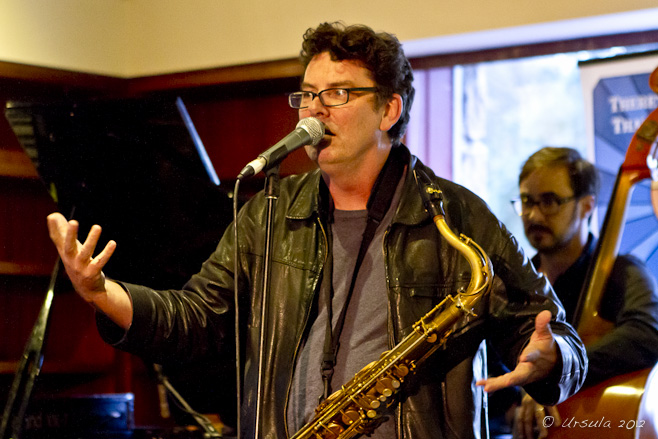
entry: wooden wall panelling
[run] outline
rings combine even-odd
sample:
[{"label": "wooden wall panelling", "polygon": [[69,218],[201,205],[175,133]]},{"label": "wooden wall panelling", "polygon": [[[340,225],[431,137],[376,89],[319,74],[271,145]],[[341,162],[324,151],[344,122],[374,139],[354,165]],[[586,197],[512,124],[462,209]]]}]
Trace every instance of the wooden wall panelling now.
[{"label": "wooden wall panelling", "polygon": [[[229,181],[235,179],[242,168],[261,153],[280,140],[294,129],[298,121],[298,113],[287,105],[287,96],[283,93],[277,93],[272,95],[242,98],[238,97],[225,100],[191,103],[188,107],[191,117],[215,167],[219,178]],[[314,166],[301,148],[293,153],[281,163],[281,175],[287,175],[310,169]]]}]

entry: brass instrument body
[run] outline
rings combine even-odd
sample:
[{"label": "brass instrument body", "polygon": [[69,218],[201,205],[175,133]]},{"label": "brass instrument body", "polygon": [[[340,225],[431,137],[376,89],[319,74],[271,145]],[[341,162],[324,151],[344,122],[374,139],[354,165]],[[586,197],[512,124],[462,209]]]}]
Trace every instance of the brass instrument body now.
[{"label": "brass instrument body", "polygon": [[472,315],[476,304],[492,289],[493,269],[490,259],[480,247],[468,237],[454,234],[446,222],[441,203],[442,194],[439,190],[423,182],[426,186],[419,186],[426,205],[440,234],[467,259],[471,268],[471,278],[467,289],[448,296],[413,325],[413,330],[392,349],[383,353],[379,360],[372,362],[360,371],[347,383],[318,406],[314,418],[295,434],[291,439],[347,439],[370,433],[386,419],[385,412],[393,406],[405,380],[417,370],[419,364],[444,344],[451,332],[452,327],[465,315]]}]

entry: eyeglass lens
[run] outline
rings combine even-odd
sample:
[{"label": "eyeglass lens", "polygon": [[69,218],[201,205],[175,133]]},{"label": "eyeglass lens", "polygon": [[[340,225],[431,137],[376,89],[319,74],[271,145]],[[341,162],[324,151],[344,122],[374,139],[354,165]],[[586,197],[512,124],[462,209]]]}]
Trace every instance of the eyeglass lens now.
[{"label": "eyeglass lens", "polygon": [[327,89],[317,93],[306,91],[296,92],[289,95],[289,104],[294,108],[305,108],[311,105],[312,100],[317,96],[324,106],[333,106],[342,105],[348,102],[349,98],[349,90],[336,88],[334,89]]},{"label": "eyeglass lens", "polygon": [[558,212],[561,205],[573,199],[573,196],[565,197],[559,197],[556,193],[549,193],[541,194],[538,199],[536,199],[528,195],[523,195],[519,198],[514,200],[513,203],[515,209],[519,215],[526,214],[530,212],[535,206],[538,206],[541,213],[545,215],[552,215]]}]

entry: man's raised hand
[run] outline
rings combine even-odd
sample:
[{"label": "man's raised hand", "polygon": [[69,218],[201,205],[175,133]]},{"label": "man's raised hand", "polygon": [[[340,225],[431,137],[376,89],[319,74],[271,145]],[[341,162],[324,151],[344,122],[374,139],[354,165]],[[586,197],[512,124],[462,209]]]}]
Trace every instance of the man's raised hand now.
[{"label": "man's raised hand", "polygon": [[117,244],[111,240],[95,258],[93,255],[101,233],[101,227],[95,224],[92,228],[83,244],[78,239],[79,223],[74,220],[68,221],[59,213],[52,213],[47,218],[50,237],[56,247],[66,271],[75,289],[82,298],[89,302],[94,302],[95,296],[106,292],[105,277],[102,270],[114,252]]}]

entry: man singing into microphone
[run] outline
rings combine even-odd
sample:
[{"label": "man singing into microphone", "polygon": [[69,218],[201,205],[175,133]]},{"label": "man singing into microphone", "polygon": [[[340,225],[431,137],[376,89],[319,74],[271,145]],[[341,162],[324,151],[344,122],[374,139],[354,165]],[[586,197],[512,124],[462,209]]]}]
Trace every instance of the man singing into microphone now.
[{"label": "man singing into microphone", "polygon": [[[181,291],[160,291],[107,279],[101,271],[117,245],[113,241],[95,256],[100,227],[94,225],[83,245],[77,239],[78,224],[54,213],[49,218],[50,232],[78,294],[97,308],[100,332],[108,343],[162,364],[169,358],[194,358],[219,349],[233,363],[234,280],[237,276],[244,361],[240,431],[248,439],[260,430],[265,438],[290,437],[310,420],[320,398],[325,398],[412,331],[412,325],[445,297],[469,286],[470,264],[440,235],[425,208],[412,172],[425,172],[442,191],[447,221],[456,234],[464,234],[480,245],[493,262],[493,293],[481,301],[474,313],[466,314],[453,327],[445,346],[427,360],[405,386],[382,424],[373,432],[375,438],[487,438],[486,392],[519,384],[540,403],[555,404],[577,391],[584,381],[587,363],[584,347],[572,327],[565,323],[563,308],[544,278],[538,276],[512,236],[477,196],[452,182],[437,177],[401,144],[414,94],[412,70],[398,40],[389,33],[377,33],[367,27],[325,23],[305,33],[300,57],[305,70],[299,91],[291,94],[288,101],[302,119],[312,117],[324,123],[325,132],[318,144],[304,147],[319,169],[282,179],[273,228],[273,249],[264,359],[262,408],[256,429],[260,303],[267,203],[262,191],[245,204],[237,218],[239,244],[229,227],[215,251]],[[501,354],[512,372],[486,380],[485,338]],[[237,252],[239,272],[233,269]]]}]

